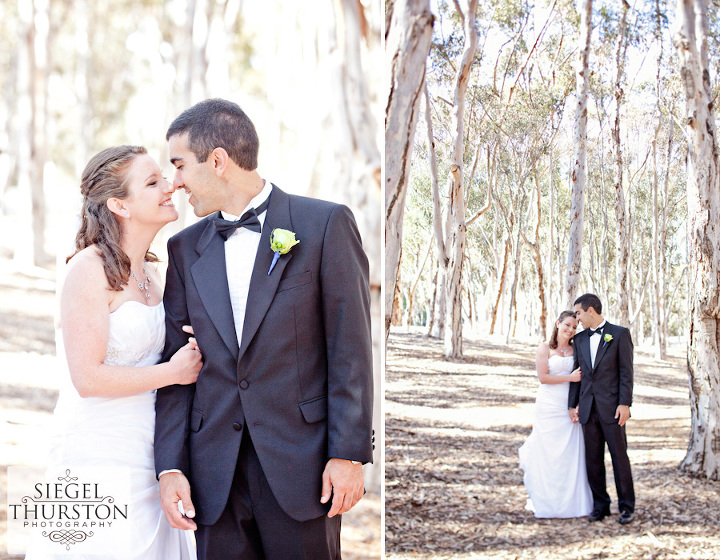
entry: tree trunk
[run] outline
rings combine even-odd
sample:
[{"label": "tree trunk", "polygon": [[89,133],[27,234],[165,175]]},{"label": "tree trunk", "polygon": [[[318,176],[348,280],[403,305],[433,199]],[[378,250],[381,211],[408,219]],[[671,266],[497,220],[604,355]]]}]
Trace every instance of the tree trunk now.
[{"label": "tree trunk", "polygon": [[659,115],[655,136],[652,142],[653,166],[652,221],[652,255],[653,303],[652,307],[653,339],[655,347],[655,355],[656,359],[666,360],[666,356],[663,350],[664,338],[664,334],[662,330],[661,307],[664,295],[661,290],[660,281],[659,256],[660,234],[658,194],[659,189],[657,151],[657,139],[661,128],[662,120]]},{"label": "tree trunk", "polygon": [[512,248],[512,244],[510,234],[508,234],[505,245],[503,264],[499,277],[497,296],[491,312],[491,321],[489,334],[493,335],[495,331],[495,327],[502,296],[505,286],[509,256]]},{"label": "tree trunk", "polygon": [[475,27],[478,0],[469,0],[467,12],[462,16],[464,24],[464,48],[456,76],[451,127],[452,145],[449,182],[450,186],[447,218],[450,225],[450,235],[447,242],[449,261],[446,281],[448,329],[446,327],[444,354],[446,358],[457,359],[462,358],[462,272],[466,235],[466,216],[464,172],[463,158],[465,149],[464,120],[466,102],[465,98],[478,41],[478,36]]},{"label": "tree trunk", "polygon": [[437,268],[432,276],[433,278],[431,286],[433,287],[432,297],[429,306],[428,320],[427,324],[428,330],[428,336],[432,336],[432,333],[434,328],[436,313],[437,287],[438,283],[438,272]]},{"label": "tree trunk", "polygon": [[431,43],[433,19],[429,6],[429,0],[409,0],[405,2],[397,2],[393,7],[386,37],[386,52],[389,59],[386,63],[390,80],[388,87],[388,101],[386,109],[385,148],[385,319],[386,339],[389,332],[396,281],[400,262],[400,251],[402,239],[402,226],[408,178],[420,97],[425,75],[425,66]]},{"label": "tree trunk", "polygon": [[541,340],[547,340],[547,318],[548,312],[545,292],[546,284],[542,257],[540,247],[540,227],[542,216],[541,191],[539,174],[535,171],[536,194],[537,200],[536,208],[537,218],[535,229],[534,241],[530,241],[523,232],[522,237],[524,242],[532,249],[536,270],[538,277],[538,295],[540,302],[540,318],[539,333]]},{"label": "tree trunk", "polygon": [[74,92],[77,102],[79,115],[77,121],[75,152],[75,176],[80,178],[83,170],[91,155],[94,135],[91,103],[89,95],[89,86],[88,82],[90,53],[89,48],[89,27],[88,16],[89,8],[86,0],[76,0],[73,4],[73,16],[75,23],[75,55]]},{"label": "tree trunk", "polygon": [[687,178],[690,324],[688,352],[688,366],[691,408],[691,432],[687,453],[681,464],[682,469],[716,480],[720,479],[720,351],[718,333],[720,329],[720,177],[718,170],[718,150],[715,121],[712,109],[713,100],[708,63],[708,17],[706,0],[679,0],[677,6],[677,31],[673,39],[679,55],[680,67],[686,94],[686,133],[688,140]]},{"label": "tree trunk", "polygon": [[14,261],[21,267],[31,267],[35,264],[37,242],[33,225],[34,190],[33,183],[34,119],[33,121],[34,63],[34,10],[33,3],[26,0],[18,0],[18,11],[20,18],[20,27],[18,41],[17,111],[16,116],[17,130],[16,134],[17,150],[18,195],[16,240],[14,247]]},{"label": "tree trunk", "polygon": [[191,98],[193,102],[197,102],[207,98],[207,79],[208,61],[206,52],[209,36],[210,13],[212,8],[211,3],[215,0],[193,0],[195,4],[192,33],[191,54],[192,59],[191,72]]},{"label": "tree trunk", "polygon": [[431,251],[433,239],[429,238],[428,245],[420,262],[421,253],[418,254],[418,267],[414,278],[408,290],[408,295],[406,319],[406,327],[410,327],[412,323],[412,318],[414,299],[414,295]]},{"label": "tree trunk", "polygon": [[623,181],[623,164],[620,129],[621,113],[624,97],[623,87],[625,62],[627,46],[627,14],[629,6],[626,0],[622,0],[622,13],[617,32],[616,60],[615,99],[615,116],[612,129],[612,136],[615,155],[615,181],[614,188],[615,192],[616,242],[616,279],[618,298],[618,321],[623,326],[628,327],[630,323],[629,313],[628,280],[629,252],[628,224],[626,218],[626,208]]},{"label": "tree trunk", "polygon": [[671,171],[671,159],[673,150],[674,132],[674,126],[671,125],[668,140],[666,160],[666,169],[663,187],[663,203],[660,215],[660,228],[661,230],[659,252],[660,260],[659,289],[662,296],[660,311],[662,339],[661,354],[667,356],[668,326],[669,314],[671,307],[672,297],[667,297],[667,256],[666,252],[667,242],[667,237],[666,228],[668,221],[668,215],[667,202],[669,198],[669,183]]},{"label": "tree trunk", "polygon": [[401,282],[401,270],[399,267],[398,272],[397,281],[395,286],[394,299],[391,321],[391,326],[398,326],[402,325],[402,318],[403,312]]},{"label": "tree trunk", "polygon": [[[658,67],[656,79],[656,89],[658,120],[655,137],[652,144],[653,154],[653,278],[654,291],[653,320],[655,334],[655,358],[662,360],[667,360],[667,307],[667,298],[665,281],[666,277],[665,232],[665,222],[669,178],[670,174],[670,161],[673,139],[674,125],[671,118],[669,120],[667,169],[665,175],[662,211],[658,200],[660,195],[659,190],[657,151],[657,142],[662,123],[661,101],[662,97],[660,74],[664,55],[663,48],[661,41],[658,57]],[[662,25],[663,17],[660,6],[659,0],[656,0],[655,8],[656,22],[656,33],[659,37],[663,33]]]},{"label": "tree trunk", "polygon": [[448,259],[443,224],[444,223],[439,190],[439,179],[437,165],[437,156],[433,128],[431,106],[426,82],[424,92],[426,107],[425,113],[428,147],[430,159],[431,187],[431,192],[433,208],[433,233],[436,249],[436,259],[439,271],[436,276],[435,291],[437,297],[432,298],[438,302],[436,307],[434,302],[432,328],[429,334],[435,338],[444,338],[445,333],[446,301],[446,288],[445,281],[447,274]]},{"label": "tree trunk", "polygon": [[510,290],[510,302],[508,310],[508,329],[506,335],[506,344],[509,344],[511,337],[515,337],[516,319],[517,315],[516,310],[517,292],[517,288],[522,266],[522,239],[520,233],[524,225],[522,217],[518,224],[518,233],[516,237],[515,245],[514,274]]},{"label": "tree trunk", "polygon": [[587,103],[589,83],[589,65],[590,43],[592,24],[592,0],[584,0],[581,4],[580,23],[580,34],[576,75],[576,103],[574,133],[574,147],[572,171],[572,193],[570,223],[570,236],[568,246],[567,273],[565,288],[566,301],[570,309],[578,294],[582,260],[582,246],[584,215],[586,172],[587,110]]},{"label": "tree trunk", "polygon": [[[554,242],[555,236],[554,227],[550,227],[548,236],[547,257],[547,295],[548,301],[546,307],[554,311],[553,316],[559,315],[560,310],[554,306],[554,296],[553,275],[554,265],[553,260],[554,252]],[[549,209],[548,224],[555,224],[556,204],[555,195],[554,172],[553,147],[551,144],[549,147]],[[542,329],[546,336],[547,325]]]}]

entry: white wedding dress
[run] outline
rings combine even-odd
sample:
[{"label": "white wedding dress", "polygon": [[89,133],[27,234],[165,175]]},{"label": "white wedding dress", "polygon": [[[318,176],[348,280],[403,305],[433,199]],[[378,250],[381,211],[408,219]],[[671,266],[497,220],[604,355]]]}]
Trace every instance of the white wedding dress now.
[{"label": "white wedding dress", "polygon": [[[587,477],[583,433],[580,423],[572,423],[568,411],[568,383],[541,384],[537,391],[534,422],[531,434],[519,450],[520,465],[524,472],[524,484],[529,496],[526,509],[532,510],[537,518],[566,518],[586,516],[592,511],[592,497]],[[552,355],[549,359],[549,373],[555,375],[567,375],[572,372],[573,356]]]},{"label": "white wedding dress", "polygon": [[[155,418],[155,390],[124,398],[81,398],[72,384],[65,366],[65,378],[54,413],[49,465],[63,468],[76,466],[91,467],[125,467],[130,471],[130,500],[128,516],[131,525],[130,556],[116,554],[112,551],[88,558],[147,560],[195,560],[196,554],[191,531],[182,531],[170,527],[160,506],[159,486],[156,478],[153,453]],[[157,364],[163,349],[165,337],[164,309],[162,303],[151,307],[135,301],[127,301],[110,314],[109,338],[104,364],[141,367]],[[34,557],[31,551],[25,560],[52,558],[44,554]],[[65,363],[63,350],[58,347],[58,359]],[[70,557],[57,555],[58,559]]]}]

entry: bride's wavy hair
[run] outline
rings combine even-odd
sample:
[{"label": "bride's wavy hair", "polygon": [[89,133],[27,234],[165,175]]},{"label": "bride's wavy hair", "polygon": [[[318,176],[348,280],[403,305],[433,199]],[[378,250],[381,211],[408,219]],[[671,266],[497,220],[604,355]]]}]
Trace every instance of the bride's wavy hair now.
[{"label": "bride's wavy hair", "polygon": [[[134,158],[147,153],[146,149],[141,146],[124,145],[105,149],[91,158],[83,172],[80,186],[83,197],[81,224],[75,240],[76,248],[75,253],[67,258],[66,263],[80,251],[91,245],[95,245],[100,252],[110,290],[121,291],[128,282],[131,269],[130,259],[121,247],[122,229],[117,218],[108,207],[107,203],[110,198],[124,199],[129,196],[128,182],[129,168]],[[145,262],[158,262],[157,257],[149,250],[145,256]]]},{"label": "bride's wavy hair", "polygon": [[[557,336],[558,338],[558,329],[557,322],[562,323],[565,318],[572,317],[576,317],[575,311],[565,310],[560,315],[556,321],[554,325],[552,334],[549,343],[550,349],[557,349],[558,345]],[[571,338],[569,342],[571,346],[573,343],[573,339]]]}]

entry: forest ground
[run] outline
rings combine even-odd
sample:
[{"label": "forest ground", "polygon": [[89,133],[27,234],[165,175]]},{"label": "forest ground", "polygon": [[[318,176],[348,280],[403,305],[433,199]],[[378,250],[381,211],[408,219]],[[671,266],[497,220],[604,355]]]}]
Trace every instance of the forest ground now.
[{"label": "forest ground", "polygon": [[[55,288],[54,275],[51,270],[36,269],[24,274],[14,269],[9,262],[0,255],[0,560],[23,557],[7,555],[7,514],[6,510],[7,470],[8,465],[43,464],[45,456],[44,440],[58,393],[58,382],[56,372],[53,315],[55,303]],[[351,512],[343,515],[342,526],[343,558],[351,560],[379,560],[381,547],[380,496],[375,493],[368,493]]]},{"label": "forest ground", "polygon": [[525,509],[526,497],[517,451],[531,431],[535,392],[538,384],[534,368],[535,343],[506,342],[498,338],[464,339],[464,360],[450,363],[442,360],[442,343],[416,330],[399,329],[390,334],[386,370],[386,489],[385,502],[386,554],[388,559],[533,559],[542,560],[589,559],[715,560],[720,558],[720,483],[689,476],[677,469],[686,452],[690,425],[690,415],[684,341],[677,341],[671,348],[671,357],[666,363],[654,359],[650,348],[636,348],[634,403],[627,431],[637,499],[636,520],[626,527],[617,523],[617,505],[610,461],[607,453],[608,490],[613,500],[613,516],[592,524],[585,519],[537,519]]}]

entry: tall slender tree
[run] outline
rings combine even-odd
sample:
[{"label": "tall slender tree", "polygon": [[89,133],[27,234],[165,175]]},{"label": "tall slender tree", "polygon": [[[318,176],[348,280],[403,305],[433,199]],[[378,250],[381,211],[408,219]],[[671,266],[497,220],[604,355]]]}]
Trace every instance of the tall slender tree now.
[{"label": "tall slender tree", "polygon": [[456,74],[451,123],[452,145],[449,176],[448,230],[449,238],[447,274],[446,279],[448,324],[446,324],[444,353],[447,358],[462,358],[462,269],[467,227],[465,222],[466,214],[464,155],[465,147],[465,122],[466,94],[472,66],[477,48],[478,38],[475,26],[478,0],[469,0],[465,14],[456,1],[456,8],[463,22],[464,34],[464,47]]},{"label": "tall slender tree", "polygon": [[592,0],[582,0],[580,14],[580,33],[576,73],[576,86],[574,136],[573,142],[574,146],[571,181],[572,187],[572,199],[570,213],[570,236],[568,246],[567,273],[565,289],[568,306],[572,304],[578,293],[581,272],[585,198],[587,139],[587,106],[589,83],[589,67],[590,45],[592,26]]},{"label": "tall slender tree", "polygon": [[626,327],[630,326],[628,286],[629,242],[626,204],[623,180],[623,160],[621,138],[621,113],[625,97],[624,86],[626,53],[628,43],[627,14],[630,7],[626,0],[622,0],[620,20],[618,24],[616,40],[615,65],[616,70],[614,87],[615,107],[615,113],[611,133],[613,142],[615,170],[614,188],[615,192],[616,244],[616,280],[618,292],[618,299],[619,323]]},{"label": "tall slender tree", "polygon": [[716,480],[720,479],[720,338],[720,234],[720,171],[718,167],[718,148],[717,131],[713,108],[714,95],[711,86],[708,59],[708,14],[706,0],[677,0],[677,29],[674,39],[686,95],[686,122],[685,131],[688,142],[687,176],[690,323],[688,353],[688,366],[691,408],[691,433],[687,453],[681,464],[682,469]]},{"label": "tall slender tree", "polygon": [[426,62],[431,43],[433,19],[428,0],[396,0],[391,6],[390,20],[386,34],[386,52],[390,83],[386,85],[388,92],[388,102],[386,108],[385,137],[385,319],[386,338],[389,333],[401,251],[402,228],[409,171],[418,112],[418,107],[423,90]]}]

